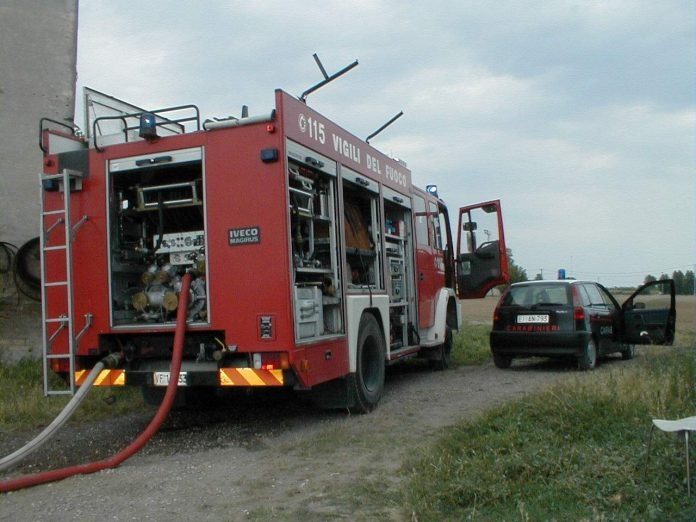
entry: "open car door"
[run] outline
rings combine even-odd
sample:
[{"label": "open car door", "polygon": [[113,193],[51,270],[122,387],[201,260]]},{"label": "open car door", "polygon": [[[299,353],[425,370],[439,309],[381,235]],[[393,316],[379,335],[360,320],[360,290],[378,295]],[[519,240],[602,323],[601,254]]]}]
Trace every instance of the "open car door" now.
[{"label": "open car door", "polygon": [[479,204],[460,208],[459,213],[456,260],[457,290],[458,298],[483,298],[491,288],[509,282],[508,258],[505,243],[502,216],[499,199]]},{"label": "open car door", "polygon": [[673,280],[666,279],[645,284],[633,293],[622,305],[622,317],[623,321],[622,336],[622,342],[629,344],[650,344],[671,345],[674,339],[676,318],[675,297],[675,285]]}]

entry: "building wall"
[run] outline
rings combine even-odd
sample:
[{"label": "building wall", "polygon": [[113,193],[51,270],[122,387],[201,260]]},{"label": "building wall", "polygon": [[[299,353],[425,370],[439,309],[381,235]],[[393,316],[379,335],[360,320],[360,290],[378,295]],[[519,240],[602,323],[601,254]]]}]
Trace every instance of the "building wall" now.
[{"label": "building wall", "polygon": [[[39,121],[42,116],[69,123],[73,120],[76,73],[78,0],[0,0],[0,242],[9,242],[19,247],[39,234],[39,174],[42,169],[42,154],[39,148]],[[0,272],[0,363],[10,362],[23,357],[41,357],[41,324],[40,305],[18,293],[9,274]]]},{"label": "building wall", "polygon": [[38,236],[39,188],[38,176],[42,168],[42,155],[38,146],[40,117],[48,117],[59,121],[72,122],[74,113],[76,67],[78,0],[1,0],[0,5],[0,240],[20,246],[33,237]]}]

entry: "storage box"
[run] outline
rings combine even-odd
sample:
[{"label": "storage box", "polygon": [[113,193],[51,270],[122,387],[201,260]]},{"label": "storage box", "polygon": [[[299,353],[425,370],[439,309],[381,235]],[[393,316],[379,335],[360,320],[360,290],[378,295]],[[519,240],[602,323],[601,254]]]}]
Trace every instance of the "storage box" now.
[{"label": "storage box", "polygon": [[323,315],[322,296],[321,289],[317,286],[312,285],[310,286],[295,286],[295,321],[296,339],[302,339],[323,335]]}]

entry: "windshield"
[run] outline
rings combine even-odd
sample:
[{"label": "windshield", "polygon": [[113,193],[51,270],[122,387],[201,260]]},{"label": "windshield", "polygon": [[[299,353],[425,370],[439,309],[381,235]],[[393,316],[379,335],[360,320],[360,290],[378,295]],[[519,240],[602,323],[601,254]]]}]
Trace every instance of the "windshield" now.
[{"label": "windshield", "polygon": [[569,286],[565,284],[553,283],[547,284],[540,284],[520,285],[511,287],[506,295],[502,304],[505,306],[521,306],[528,307],[536,305],[546,305],[550,304],[559,305],[570,305],[571,301],[570,297]]}]

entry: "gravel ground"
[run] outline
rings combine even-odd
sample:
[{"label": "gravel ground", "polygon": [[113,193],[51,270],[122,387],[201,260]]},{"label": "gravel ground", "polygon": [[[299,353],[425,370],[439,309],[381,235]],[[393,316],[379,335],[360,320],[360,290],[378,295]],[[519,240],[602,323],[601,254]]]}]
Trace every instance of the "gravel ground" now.
[{"label": "gravel ground", "polygon": [[[385,394],[379,407],[369,415],[352,416],[345,413],[320,411],[304,402],[285,397],[256,397],[235,399],[232,405],[205,410],[174,412],[144,450],[116,469],[0,495],[0,520],[299,520],[355,519],[370,520],[409,520],[411,516],[392,500],[403,479],[401,465],[437,439],[441,429],[463,419],[470,419],[499,404],[540,389],[571,373],[577,375],[572,364],[534,360],[515,362],[511,370],[501,372],[490,364],[433,373],[423,364],[404,364],[389,369]],[[149,422],[152,411],[93,425],[69,426],[35,457],[11,472],[15,476],[108,456],[129,443]],[[32,433],[0,441],[0,454],[4,455],[20,446]],[[598,371],[620,364],[632,364],[613,359],[605,362]]]}]

